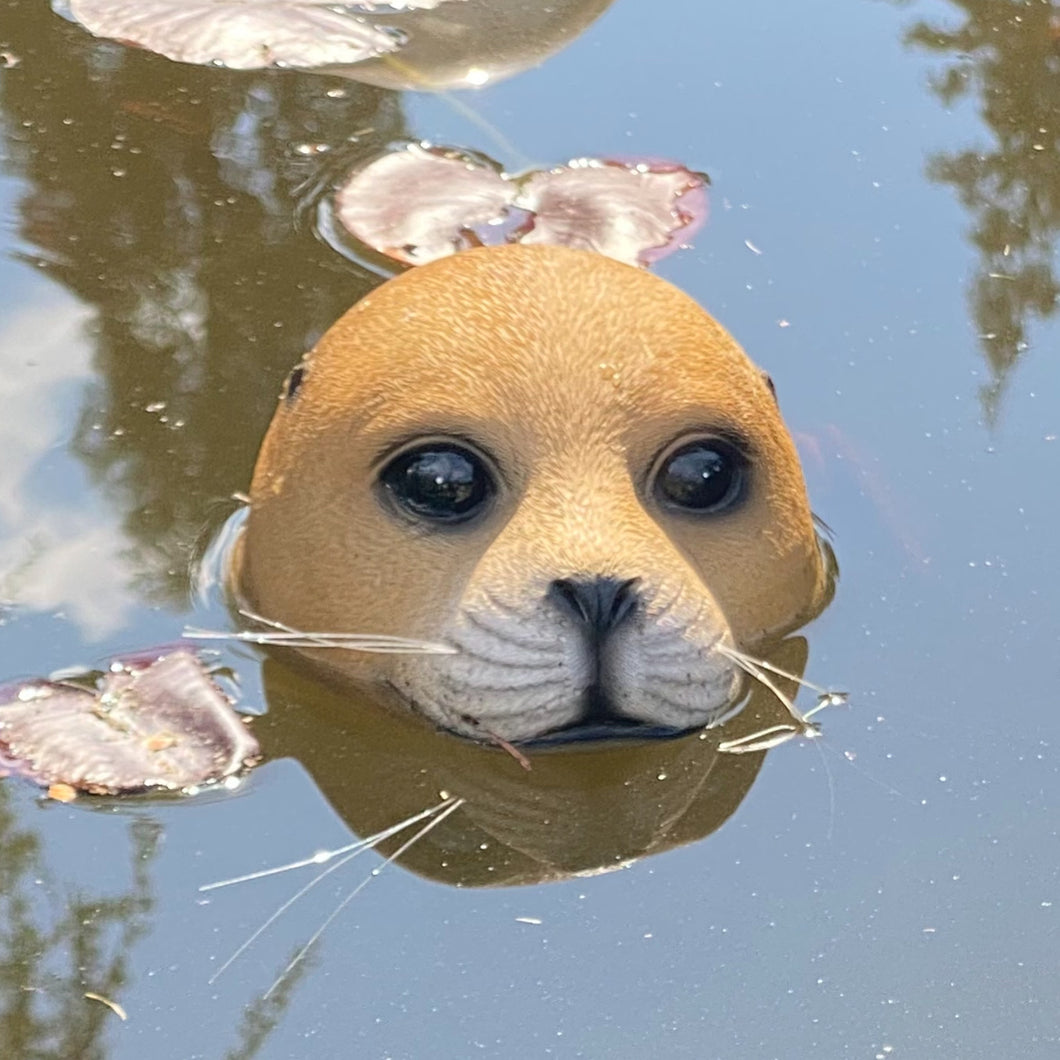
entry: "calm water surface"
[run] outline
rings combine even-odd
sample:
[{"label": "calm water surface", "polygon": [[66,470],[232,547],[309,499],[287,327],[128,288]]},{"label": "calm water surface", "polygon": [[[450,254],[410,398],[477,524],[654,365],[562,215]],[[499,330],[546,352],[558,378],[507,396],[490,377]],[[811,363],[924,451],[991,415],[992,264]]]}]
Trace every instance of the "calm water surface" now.
[{"label": "calm water surface", "polygon": [[[365,872],[364,859],[330,876],[211,986],[217,966],[306,878],[282,877],[204,896],[199,885],[349,842],[357,785],[372,786],[373,750],[336,705],[300,706],[313,696],[289,675],[266,673],[272,758],[238,793],[187,801],[58,806],[13,780],[0,785],[0,1054],[38,1058],[569,1057],[1053,1057],[1060,1055],[1057,705],[1060,370],[1055,243],[1060,221],[1060,48],[1049,2],[750,1],[739,5],[621,1],[542,67],[453,100],[321,77],[195,69],[90,38],[34,0],[0,4],[0,396],[0,675],[36,674],[175,639],[185,623],[224,624],[222,608],[191,603],[188,568],[244,487],[284,374],[338,313],[375,282],[314,232],[313,192],[331,171],[404,136],[481,149],[515,169],[591,153],[672,156],[712,175],[712,216],[693,247],[660,268],[717,314],[772,376],[803,452],[815,508],[834,529],[843,578],[835,604],[809,629],[809,676],[852,691],[852,708],[825,716],[825,740],[771,751],[739,808],[715,834],[607,874],[514,888],[455,887],[400,869],[387,870],[344,911],[297,973],[264,998],[285,963]],[[250,708],[267,694],[255,656],[232,654]],[[477,883],[523,862],[482,842]],[[125,1023],[85,991],[120,1002]]]}]

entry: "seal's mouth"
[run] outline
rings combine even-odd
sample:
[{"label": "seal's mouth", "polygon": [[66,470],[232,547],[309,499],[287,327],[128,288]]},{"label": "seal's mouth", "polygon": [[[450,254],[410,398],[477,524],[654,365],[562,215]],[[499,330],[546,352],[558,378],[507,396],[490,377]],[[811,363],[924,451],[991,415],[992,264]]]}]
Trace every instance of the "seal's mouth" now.
[{"label": "seal's mouth", "polygon": [[699,727],[681,728],[662,726],[631,720],[616,719],[608,721],[589,721],[581,720],[556,730],[518,743],[522,747],[545,747],[574,743],[657,740],[679,738]]},{"label": "seal's mouth", "polygon": [[652,740],[678,737],[692,730],[688,727],[663,726],[627,717],[617,712],[607,694],[599,684],[593,684],[585,693],[586,707],[581,717],[567,725],[547,733],[519,742],[524,746],[542,746],[572,743],[624,740]]}]

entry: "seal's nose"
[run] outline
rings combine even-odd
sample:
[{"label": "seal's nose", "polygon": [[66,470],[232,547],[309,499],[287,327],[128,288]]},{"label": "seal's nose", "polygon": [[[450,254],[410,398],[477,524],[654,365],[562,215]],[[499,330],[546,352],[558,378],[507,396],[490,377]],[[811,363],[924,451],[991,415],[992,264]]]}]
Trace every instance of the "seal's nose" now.
[{"label": "seal's nose", "polygon": [[610,632],[629,616],[636,606],[637,598],[636,588],[639,578],[624,580],[610,577],[597,577],[589,579],[557,579],[552,582],[547,593],[547,599],[562,611],[572,616],[593,636],[602,636]]}]

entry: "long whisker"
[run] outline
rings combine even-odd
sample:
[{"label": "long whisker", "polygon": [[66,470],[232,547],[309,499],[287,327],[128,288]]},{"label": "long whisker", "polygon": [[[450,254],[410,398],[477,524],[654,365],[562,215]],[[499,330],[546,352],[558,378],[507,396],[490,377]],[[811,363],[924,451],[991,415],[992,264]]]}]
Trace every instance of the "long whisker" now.
[{"label": "long whisker", "polygon": [[[773,693],[786,708],[795,725],[782,724],[730,741],[721,742],[718,748],[720,752],[737,754],[768,750],[797,736],[812,738],[820,734],[820,727],[808,720],[826,707],[847,704],[848,693],[826,689],[764,660],[755,658],[723,644],[718,644],[718,650]],[[765,671],[781,676],[818,693],[818,703],[810,710],[801,712]]]},{"label": "long whisker", "polygon": [[199,892],[206,892],[283,873],[307,866],[323,864],[341,855],[373,846],[412,825],[444,809],[452,802],[453,798],[448,799],[369,837],[363,838],[339,848],[319,851],[307,858],[262,870],[202,885],[198,888]]},{"label": "long whisker", "polygon": [[380,865],[373,869],[339,904],[295,955],[262,997],[267,999],[304,958],[330,925],[353,899],[374,879],[422,838],[465,803],[466,799],[458,798],[450,801],[450,805],[426,824],[404,843]]},{"label": "long whisker", "polygon": [[744,754],[768,750],[787,742],[799,735],[799,731],[792,726],[784,725],[777,725],[731,741],[723,741],[718,746],[718,751],[722,753],[735,754]]},{"label": "long whisker", "polygon": [[450,645],[410,638],[395,637],[388,635],[337,634],[319,633],[304,633],[278,620],[270,619],[247,608],[240,608],[239,612],[243,617],[281,632],[299,636],[303,635],[326,646],[328,641],[358,640],[363,637],[378,640],[381,644],[406,645],[412,650],[421,650],[428,653],[449,654],[456,654],[458,649]]},{"label": "long whisker", "polygon": [[718,745],[719,752],[738,754],[769,749],[797,736],[814,737],[820,732],[817,726],[798,710],[791,698],[784,693],[770,676],[749,657],[732,649],[719,645],[719,650],[728,656],[742,669],[772,692],[790,715],[795,725],[780,725],[730,741],[724,741]]},{"label": "long whisker", "polygon": [[443,644],[396,637],[383,637],[379,635],[326,633],[304,634],[288,634],[250,631],[217,631],[187,627],[182,634],[185,638],[195,640],[233,640],[267,646],[306,648],[314,647],[343,649],[368,653],[409,654],[457,654],[456,649]]},{"label": "long whisker", "polygon": [[746,662],[766,670],[818,693],[823,701],[817,706],[803,716],[809,717],[824,706],[835,706],[844,705],[848,700],[848,693],[825,688],[810,681],[801,676],[781,668],[763,659],[750,656],[734,648],[719,642],[716,646],[718,651],[739,664]]},{"label": "long whisker", "polygon": [[[211,985],[274,923],[299,900],[329,875],[366,850],[373,849],[380,843],[420,821],[440,813],[445,816],[465,800],[449,798],[444,801],[373,835],[332,851],[323,851],[309,858],[288,864],[201,886],[200,892],[212,890],[273,875],[294,869],[322,863],[340,855],[339,860],[319,873],[279,906],[229,957],[215,972],[208,981]],[[280,978],[288,974],[293,965],[288,967]],[[278,984],[278,979],[269,992]]]},{"label": "long whisker", "polygon": [[184,636],[189,639],[206,640],[232,640],[263,645],[305,648],[317,647],[328,648],[340,648],[353,651],[394,654],[457,654],[457,649],[450,645],[430,641],[376,634],[305,632],[247,610],[240,610],[240,615],[270,628],[263,630],[215,631],[189,627],[184,630]]}]

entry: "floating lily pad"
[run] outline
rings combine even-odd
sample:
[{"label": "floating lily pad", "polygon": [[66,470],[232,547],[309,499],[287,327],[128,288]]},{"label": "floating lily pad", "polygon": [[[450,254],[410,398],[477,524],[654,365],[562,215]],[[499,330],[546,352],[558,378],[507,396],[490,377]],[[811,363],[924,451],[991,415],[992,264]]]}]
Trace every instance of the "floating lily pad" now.
[{"label": "floating lily pad", "polygon": [[396,50],[405,38],[399,32],[361,17],[383,8],[394,12],[435,7],[448,0],[396,0],[385,4],[368,0],[358,3],[337,3],[321,0],[169,0],[54,0],[55,6],[96,36],[107,37],[154,51],[176,61],[248,69],[279,66],[302,68],[352,64]]},{"label": "floating lily pad", "polygon": [[529,174],[521,182],[516,205],[532,212],[536,218],[530,231],[520,237],[522,242],[566,245],[591,249],[632,264],[647,264],[672,252],[702,224],[706,215],[705,177],[679,166],[663,163],[624,164],[581,159],[567,167]]},{"label": "floating lily pad", "polygon": [[413,143],[378,158],[353,173],[334,195],[334,214],[344,230],[373,251],[407,265],[417,265],[475,246],[515,242],[559,244],[594,250],[630,264],[648,265],[678,248],[701,226],[706,216],[706,176],[673,162],[579,159],[553,169],[510,176],[493,160],[456,150]]},{"label": "floating lily pad", "polygon": [[454,155],[413,144],[402,150],[382,156],[351,176],[336,194],[337,215],[346,230],[371,248],[406,264],[423,264],[486,240],[477,235],[503,223],[518,189],[487,161]]},{"label": "floating lily pad", "polygon": [[122,794],[154,788],[178,790],[221,780],[251,764],[258,754],[258,743],[195,655],[178,649],[148,664],[116,664],[96,681],[94,688],[66,682],[39,681],[23,684],[0,705],[0,772],[15,772],[48,787],[64,786],[92,794]]}]

